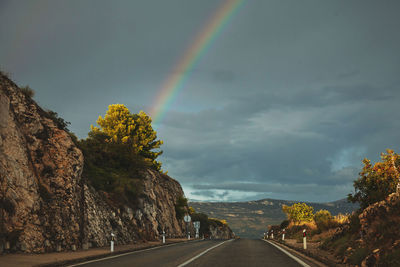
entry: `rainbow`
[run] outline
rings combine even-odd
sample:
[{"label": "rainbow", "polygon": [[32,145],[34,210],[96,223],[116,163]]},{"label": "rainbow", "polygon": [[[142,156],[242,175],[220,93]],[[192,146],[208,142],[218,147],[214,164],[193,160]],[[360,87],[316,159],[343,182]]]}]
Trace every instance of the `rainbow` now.
[{"label": "rainbow", "polygon": [[225,0],[195,38],[194,40],[174,67],[172,72],[162,85],[150,111],[150,115],[152,118],[155,125],[159,124],[165,116],[167,111],[180,91],[183,89],[185,81],[188,79],[194,67],[199,60],[206,52],[212,43],[234,15],[235,15],[244,1],[242,0]]}]

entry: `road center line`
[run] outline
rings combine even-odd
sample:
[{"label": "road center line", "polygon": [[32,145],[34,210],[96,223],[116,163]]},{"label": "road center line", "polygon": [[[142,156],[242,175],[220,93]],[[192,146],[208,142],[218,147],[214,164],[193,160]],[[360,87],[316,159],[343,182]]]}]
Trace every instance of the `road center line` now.
[{"label": "road center line", "polygon": [[225,241],[218,244],[212,247],[207,249],[196,256],[177,266],[178,267],[182,267],[187,265],[195,260],[205,254],[209,251],[227,242],[233,241],[235,239],[232,239]]},{"label": "road center line", "polygon": [[309,267],[311,266],[307,264],[301,260],[284,249],[277,245],[267,240],[262,239],[264,240],[263,241],[267,242],[272,245],[279,249],[280,250],[293,259],[304,267]]}]

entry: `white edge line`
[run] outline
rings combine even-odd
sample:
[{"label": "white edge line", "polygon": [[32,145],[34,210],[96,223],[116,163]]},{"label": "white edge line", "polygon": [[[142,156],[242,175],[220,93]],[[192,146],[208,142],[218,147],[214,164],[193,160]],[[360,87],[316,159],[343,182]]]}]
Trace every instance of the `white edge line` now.
[{"label": "white edge line", "polygon": [[205,254],[209,251],[227,242],[232,241],[235,239],[231,239],[226,241],[225,241],[218,244],[212,247],[207,249],[196,256],[177,266],[177,267],[181,267],[185,266],[198,258]]},{"label": "white edge line", "polygon": [[[124,253],[112,256],[102,258],[78,263],[71,265],[67,265],[67,267],[73,267],[91,263],[105,260],[119,257],[132,254],[138,253],[151,250],[167,247],[179,244],[185,243],[187,242],[177,242],[175,243],[164,245],[154,247],[140,250],[141,249],[130,252]],[[196,240],[195,242],[197,242]]]},{"label": "white edge line", "polygon": [[279,249],[280,250],[293,259],[300,264],[305,267],[312,267],[301,260],[284,249],[277,245],[267,240],[262,240],[266,242],[267,242],[272,245]]}]

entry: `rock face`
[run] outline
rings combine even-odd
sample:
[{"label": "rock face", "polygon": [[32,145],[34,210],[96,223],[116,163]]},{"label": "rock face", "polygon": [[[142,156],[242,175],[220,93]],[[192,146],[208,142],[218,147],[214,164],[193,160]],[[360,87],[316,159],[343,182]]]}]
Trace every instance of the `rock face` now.
[{"label": "rock face", "polygon": [[4,208],[1,215],[3,219],[2,232],[12,248],[16,250],[39,252],[58,243],[68,247],[76,243],[79,239],[80,234],[79,223],[80,199],[81,191],[80,179],[83,166],[83,157],[81,151],[76,147],[67,133],[57,128],[55,124],[37,104],[18,90],[14,83],[3,76],[0,79],[0,156],[1,194],[3,206],[8,206],[8,213]]},{"label": "rock face", "polygon": [[[374,266],[379,263],[383,266],[388,266],[392,264],[391,262],[382,262],[386,257],[391,258],[387,255],[395,254],[399,255],[400,247],[400,234],[399,230],[400,220],[400,194],[396,193],[392,193],[384,200],[371,205],[365,209],[363,211],[359,216],[361,228],[363,235],[363,242],[371,253],[366,257],[364,261],[367,266]],[[399,256],[396,260],[400,260]]]},{"label": "rock face", "polygon": [[178,182],[169,177],[150,170],[143,171],[144,189],[137,207],[115,207],[110,205],[105,194],[97,192],[81,178],[83,167],[83,156],[67,132],[58,128],[52,117],[27,96],[8,78],[0,74],[0,250],[5,249],[12,251],[39,252],[74,249],[86,244],[96,246],[106,245],[110,240],[112,231],[116,236],[116,242],[120,244],[131,242],[136,239],[157,239],[164,228],[169,236],[183,236],[183,224],[177,221],[174,206],[175,200],[184,193]]},{"label": "rock face", "polygon": [[232,231],[229,227],[225,225],[221,226],[216,226],[210,225],[210,231],[212,240],[213,239],[231,239],[235,237],[235,236]]}]

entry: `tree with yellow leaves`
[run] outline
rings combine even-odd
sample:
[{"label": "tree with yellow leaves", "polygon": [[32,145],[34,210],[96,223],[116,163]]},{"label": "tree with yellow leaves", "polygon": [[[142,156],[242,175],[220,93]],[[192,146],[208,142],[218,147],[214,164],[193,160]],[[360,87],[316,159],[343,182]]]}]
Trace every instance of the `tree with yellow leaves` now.
[{"label": "tree with yellow leaves", "polygon": [[132,114],[126,106],[122,104],[114,104],[109,106],[105,116],[99,116],[97,123],[101,128],[91,126],[91,130],[93,134],[100,133],[104,133],[109,137],[107,142],[112,142],[126,144],[132,148],[134,152],[143,157],[149,162],[159,171],[161,167],[161,163],[155,160],[158,156],[162,154],[162,150],[154,152],[155,149],[159,149],[163,142],[162,140],[157,140],[157,133],[153,129],[151,125],[152,120],[145,112],[141,111],[137,114]]},{"label": "tree with yellow leaves", "polygon": [[364,165],[363,170],[358,174],[360,175],[358,179],[354,181],[355,194],[348,194],[348,200],[352,202],[359,202],[363,209],[373,203],[383,200],[391,193],[395,192],[399,179],[400,156],[392,151],[394,150],[387,149],[386,154],[381,152],[381,161],[372,165],[370,160],[366,159],[362,161]]}]

